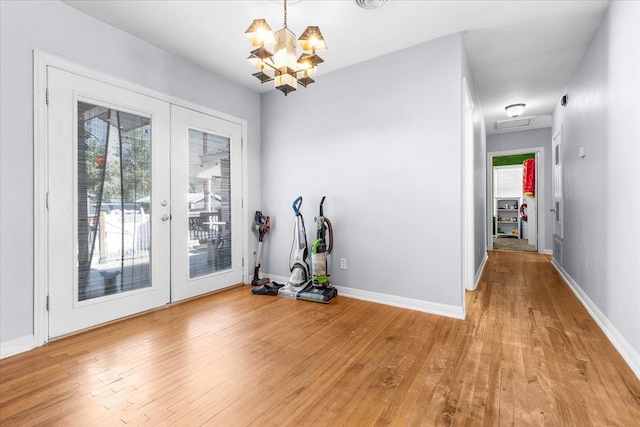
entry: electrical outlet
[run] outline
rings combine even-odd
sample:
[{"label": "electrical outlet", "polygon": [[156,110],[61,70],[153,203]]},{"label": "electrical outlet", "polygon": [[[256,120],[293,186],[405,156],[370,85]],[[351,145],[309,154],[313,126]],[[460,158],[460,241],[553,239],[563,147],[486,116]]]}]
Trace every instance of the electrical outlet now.
[{"label": "electrical outlet", "polygon": [[340,258],[340,269],[342,270],[346,270],[347,268],[347,262],[346,258]]}]

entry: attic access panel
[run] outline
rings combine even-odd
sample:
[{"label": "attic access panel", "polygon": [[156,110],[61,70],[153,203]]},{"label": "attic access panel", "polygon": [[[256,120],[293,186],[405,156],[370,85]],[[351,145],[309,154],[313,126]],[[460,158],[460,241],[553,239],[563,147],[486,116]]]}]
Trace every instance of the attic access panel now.
[{"label": "attic access panel", "polygon": [[495,128],[497,130],[501,130],[519,128],[523,128],[528,127],[532,125],[536,117],[519,117],[517,118],[504,120],[496,121]]}]

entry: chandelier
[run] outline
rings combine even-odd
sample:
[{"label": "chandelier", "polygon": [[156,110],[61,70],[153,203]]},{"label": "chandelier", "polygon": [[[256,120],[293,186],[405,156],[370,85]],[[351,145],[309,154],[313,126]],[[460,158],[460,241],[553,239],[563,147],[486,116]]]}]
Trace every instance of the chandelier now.
[{"label": "chandelier", "polygon": [[[250,56],[247,58],[257,71],[253,76],[257,78],[263,83],[273,80],[275,88],[286,94],[296,90],[298,84],[306,87],[315,81],[310,77],[316,74],[318,64],[325,62],[316,54],[316,50],[327,50],[327,46],[318,26],[308,26],[298,40],[303,51],[300,57],[297,57],[296,36],[287,26],[287,0],[284,0],[284,27],[274,33],[265,19],[255,19],[245,33],[252,45],[256,48],[250,52]],[[273,54],[266,46],[273,45]]]}]

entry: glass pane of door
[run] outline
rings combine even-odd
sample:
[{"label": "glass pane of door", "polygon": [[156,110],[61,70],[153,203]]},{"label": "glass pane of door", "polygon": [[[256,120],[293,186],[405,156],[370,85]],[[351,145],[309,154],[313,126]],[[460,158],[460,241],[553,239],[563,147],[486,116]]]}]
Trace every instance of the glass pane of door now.
[{"label": "glass pane of door", "polygon": [[188,169],[189,176],[188,189],[188,218],[189,240],[188,252],[189,266],[189,278],[199,277],[223,270],[231,267],[231,253],[232,237],[231,233],[230,178],[230,141],[228,137],[189,128],[188,141],[189,148]]},{"label": "glass pane of door", "polygon": [[77,188],[78,218],[78,297],[80,301],[150,286],[150,224],[151,150],[150,119],[107,107],[78,102]]}]

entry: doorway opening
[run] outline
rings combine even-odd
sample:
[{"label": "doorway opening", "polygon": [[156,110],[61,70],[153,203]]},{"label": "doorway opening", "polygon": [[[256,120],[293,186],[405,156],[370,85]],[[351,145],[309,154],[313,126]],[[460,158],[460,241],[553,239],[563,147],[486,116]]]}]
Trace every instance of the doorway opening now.
[{"label": "doorway opening", "polygon": [[491,250],[504,250],[538,252],[543,254],[545,232],[544,215],[538,214],[544,211],[544,179],[540,179],[544,174],[543,147],[538,147],[531,148],[488,153],[487,160],[487,234],[488,238],[487,247]]}]

